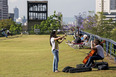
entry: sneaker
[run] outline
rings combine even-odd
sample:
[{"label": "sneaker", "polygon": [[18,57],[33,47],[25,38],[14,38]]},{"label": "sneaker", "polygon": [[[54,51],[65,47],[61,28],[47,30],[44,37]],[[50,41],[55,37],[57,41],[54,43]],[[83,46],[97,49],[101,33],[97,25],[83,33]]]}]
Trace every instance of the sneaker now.
[{"label": "sneaker", "polygon": [[56,71],[56,73],[60,71],[56,70],[55,73]]}]

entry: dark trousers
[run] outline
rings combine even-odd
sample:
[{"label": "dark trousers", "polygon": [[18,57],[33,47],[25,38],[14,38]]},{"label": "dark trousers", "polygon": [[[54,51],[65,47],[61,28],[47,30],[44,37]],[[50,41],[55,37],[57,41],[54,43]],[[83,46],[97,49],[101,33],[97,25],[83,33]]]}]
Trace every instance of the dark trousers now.
[{"label": "dark trousers", "polygon": [[103,58],[101,56],[97,55],[93,56],[90,57],[85,65],[85,67],[91,67],[91,63],[94,64],[94,60],[102,60]]}]

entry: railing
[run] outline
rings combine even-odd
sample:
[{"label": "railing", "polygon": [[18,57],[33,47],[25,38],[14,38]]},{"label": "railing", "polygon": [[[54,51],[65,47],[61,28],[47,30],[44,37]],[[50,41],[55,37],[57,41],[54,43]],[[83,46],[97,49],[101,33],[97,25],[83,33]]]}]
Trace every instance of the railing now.
[{"label": "railing", "polygon": [[101,41],[105,40],[105,43],[103,45],[105,52],[106,50],[106,53],[107,57],[109,53],[111,59],[112,57],[116,63],[116,42],[110,39],[102,38],[99,36],[89,33],[85,32],[81,32],[82,34],[86,34],[86,35],[90,36],[90,40],[89,41],[91,40],[98,39]]}]

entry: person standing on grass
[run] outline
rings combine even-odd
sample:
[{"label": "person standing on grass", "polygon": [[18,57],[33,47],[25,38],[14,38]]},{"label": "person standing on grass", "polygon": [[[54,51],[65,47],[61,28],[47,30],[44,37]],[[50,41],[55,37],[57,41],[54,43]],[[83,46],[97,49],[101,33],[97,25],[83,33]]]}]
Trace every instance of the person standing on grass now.
[{"label": "person standing on grass", "polygon": [[[58,44],[62,43],[64,40],[66,35],[60,36],[59,37],[56,35],[56,31],[52,31],[50,35],[50,44],[52,48],[52,52],[54,56],[53,63],[53,72],[59,72],[58,69],[59,55],[59,48]],[[60,40],[60,41],[59,42],[59,40]]]}]

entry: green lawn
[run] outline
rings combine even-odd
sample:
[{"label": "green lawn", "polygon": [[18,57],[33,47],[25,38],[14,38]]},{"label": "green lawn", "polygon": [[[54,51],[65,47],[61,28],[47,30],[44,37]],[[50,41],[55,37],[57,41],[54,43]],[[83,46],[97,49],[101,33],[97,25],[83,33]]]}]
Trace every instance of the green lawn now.
[{"label": "green lawn", "polygon": [[[53,56],[51,50],[51,48],[49,44],[49,35],[24,35],[22,36],[15,36],[7,38],[3,37],[0,37],[0,77],[116,77],[116,69],[115,64],[111,62],[108,61],[110,60],[105,59],[105,61],[109,63],[110,67],[115,67],[115,68],[111,68],[108,70],[103,70],[99,71],[96,69],[92,69],[94,70],[90,72],[74,73],[65,73],[61,72],[57,73],[53,73],[52,70]],[[63,68],[67,66],[77,67],[76,66],[77,64],[81,64],[83,60],[86,55],[85,52],[91,51],[88,49],[73,49],[68,46],[64,41],[59,47],[60,47],[59,58],[60,58],[59,65],[59,71],[62,71]],[[69,36],[68,35],[67,40],[71,39],[71,36]]]}]

